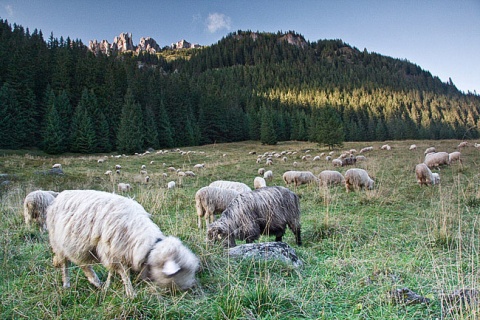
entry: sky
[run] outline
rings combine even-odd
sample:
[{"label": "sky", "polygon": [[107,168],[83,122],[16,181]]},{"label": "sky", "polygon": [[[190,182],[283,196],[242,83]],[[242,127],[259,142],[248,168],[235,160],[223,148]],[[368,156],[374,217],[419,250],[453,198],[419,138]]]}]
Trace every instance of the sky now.
[{"label": "sky", "polygon": [[418,65],[446,83],[450,78],[460,91],[480,93],[480,0],[283,0],[150,0],[146,1],[74,0],[0,0],[0,18],[24,27],[30,30],[41,30],[46,41],[52,32],[55,38],[79,39],[86,44],[92,40],[113,42],[114,37],[123,32],[132,34],[134,46],[138,44],[141,37],[153,37],[162,48],[183,39],[189,42],[204,45],[213,45],[230,33],[240,30],[247,30],[263,32],[294,31],[302,35],[310,42],[327,39],[339,39],[359,49],[409,61]]}]

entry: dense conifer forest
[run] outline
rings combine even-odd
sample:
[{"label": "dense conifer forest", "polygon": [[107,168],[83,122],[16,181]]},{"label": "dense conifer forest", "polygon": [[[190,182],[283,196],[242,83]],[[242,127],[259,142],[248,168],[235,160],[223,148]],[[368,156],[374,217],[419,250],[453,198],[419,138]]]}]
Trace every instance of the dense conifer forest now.
[{"label": "dense conifer forest", "polygon": [[239,31],[227,35],[216,44],[198,49],[173,50],[166,47],[156,54],[134,53],[95,55],[79,40],[56,38],[51,34],[46,40],[41,31],[27,29],[0,19],[0,149],[16,149],[38,147],[51,155],[66,152],[91,153],[116,151],[124,153],[142,152],[149,148],[156,149],[248,140],[257,140],[269,145],[286,140],[312,141],[332,147],[346,141],[372,141],[413,139],[475,139],[480,137],[480,95],[459,91],[450,79],[446,84],[414,63],[355,48],[339,40],[306,41],[297,32],[262,33]]}]

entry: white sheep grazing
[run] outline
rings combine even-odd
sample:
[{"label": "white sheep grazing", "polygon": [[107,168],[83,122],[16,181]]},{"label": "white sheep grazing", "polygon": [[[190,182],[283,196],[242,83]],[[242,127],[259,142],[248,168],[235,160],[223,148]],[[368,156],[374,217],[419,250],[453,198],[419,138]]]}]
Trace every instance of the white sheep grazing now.
[{"label": "white sheep grazing", "polygon": [[240,193],[249,192],[253,190],[246,184],[239,182],[231,181],[219,180],[218,180],[213,182],[208,186],[223,188],[224,189],[233,189],[239,192]]},{"label": "white sheep grazing", "polygon": [[194,177],[196,176],[194,172],[192,171],[185,171],[185,176],[188,177]]},{"label": "white sheep grazing", "polygon": [[303,184],[317,183],[320,181],[319,180],[312,172],[308,171],[286,171],[282,176],[284,181],[286,185],[293,183],[295,187],[299,186]]},{"label": "white sheep grazing", "polygon": [[134,291],[130,279],[130,270],[139,273],[142,279],[149,280],[161,287],[168,288],[188,289],[195,284],[195,274],[199,266],[199,260],[178,238],[164,235],[142,206],[134,200],[114,194],[100,191],[88,190],[69,190],[60,193],[52,204],[47,208],[47,225],[49,232],[50,245],[54,254],[53,261],[54,266],[62,268],[63,287],[70,287],[69,268],[70,261],[79,266],[84,272],[88,279],[95,287],[100,288],[102,283],[91,266],[100,263],[108,270],[108,276],[104,287],[108,289],[114,272],[121,276],[128,297],[134,297]]},{"label": "white sheep grazing", "polygon": [[167,184],[167,189],[174,189],[176,185],[175,181],[169,181]]},{"label": "white sheep grazing", "polygon": [[142,170],[141,169],[140,174],[145,175],[148,173],[147,170]]},{"label": "white sheep grazing", "polygon": [[410,144],[409,150],[416,150],[417,148],[418,147],[414,144],[412,144],[411,146]]},{"label": "white sheep grazing", "polygon": [[313,159],[313,161],[320,161],[321,159],[321,157],[319,156],[315,156]]},{"label": "white sheep grazing", "polygon": [[456,147],[460,149],[461,148],[466,147],[468,146],[468,142],[464,141],[460,143],[458,143],[460,144]]},{"label": "white sheep grazing", "polygon": [[273,165],[273,160],[271,158],[267,158],[266,161],[266,165]]},{"label": "white sheep grazing", "polygon": [[361,189],[366,188],[370,190],[374,188],[374,180],[370,178],[368,174],[365,170],[357,168],[353,168],[346,171],[345,176],[345,181],[346,191],[348,192],[354,189]]},{"label": "white sheep grazing", "polygon": [[435,147],[430,147],[426,149],[424,153],[425,155],[427,154],[436,152],[436,151]]},{"label": "white sheep grazing", "polygon": [[223,212],[233,199],[241,193],[233,189],[226,189],[214,187],[207,186],[200,189],[196,192],[195,197],[196,208],[198,219],[198,229],[201,229],[202,225],[201,218],[205,216],[206,226],[207,226],[214,221],[214,214]]},{"label": "white sheep grazing", "polygon": [[254,180],[254,189],[258,189],[264,187],[266,187],[266,180],[262,177],[255,177]]},{"label": "white sheep grazing", "polygon": [[433,176],[433,174],[429,168],[425,163],[421,163],[416,165],[415,169],[415,173],[417,181],[417,182],[420,186],[424,185],[428,186],[429,185],[434,185],[438,183],[439,181],[439,176],[437,173],[436,176],[438,176],[438,180],[437,182],[437,178]]},{"label": "white sheep grazing", "polygon": [[47,230],[46,221],[46,212],[47,208],[55,199],[58,193],[53,191],[46,191],[38,190],[29,193],[25,198],[23,203],[24,211],[24,215],[25,223],[30,227],[31,222],[35,221],[42,231]]},{"label": "white sheep grazing", "polygon": [[115,165],[115,168],[116,170],[120,170],[122,168],[121,165],[117,165],[119,164]]},{"label": "white sheep grazing", "polygon": [[62,165],[58,163],[55,164],[51,167],[54,168],[62,169]]},{"label": "white sheep grazing", "polygon": [[141,170],[145,170],[146,169],[146,165],[142,165],[141,168]]},{"label": "white sheep grazing", "polygon": [[332,159],[332,157],[330,156],[326,156],[325,159],[327,161],[331,161]]},{"label": "white sheep grazing", "polygon": [[264,176],[263,175],[265,172],[265,168],[259,168],[258,171],[258,175]]},{"label": "white sheep grazing", "polygon": [[368,151],[372,151],[373,149],[373,147],[371,146],[367,147],[365,147],[360,150],[359,153],[367,152]]},{"label": "white sheep grazing", "polygon": [[461,163],[462,163],[461,154],[461,153],[457,151],[453,151],[455,152],[449,153],[449,162],[450,164],[457,161]]},{"label": "white sheep grazing", "polygon": [[358,155],[360,156],[356,156],[356,161],[358,162],[362,161],[366,161],[366,157],[362,155]]},{"label": "white sheep grazing", "polygon": [[449,154],[446,152],[437,152],[435,153],[427,153],[425,157],[424,162],[429,168],[435,167],[439,167],[441,165],[448,165],[450,164],[449,159]]},{"label": "white sheep grazing", "polygon": [[108,175],[112,175],[112,170],[108,170],[103,174]]},{"label": "white sheep grazing", "polygon": [[118,183],[117,188],[119,193],[120,192],[127,192],[132,190],[132,188],[130,184],[126,183]]},{"label": "white sheep grazing", "polygon": [[387,151],[391,150],[391,145],[390,147],[387,143],[385,146],[384,144],[381,148],[381,150],[387,150]]},{"label": "white sheep grazing", "polygon": [[97,162],[99,164],[106,162],[105,161],[105,159],[101,158],[102,159],[98,159]]},{"label": "white sheep grazing", "polygon": [[273,179],[273,172],[270,170],[269,170],[265,172],[263,176],[263,178],[267,181],[272,181]]},{"label": "white sheep grazing", "polygon": [[194,168],[197,169],[201,169],[205,167],[205,165],[203,162],[202,164],[198,164],[194,165]]},{"label": "white sheep grazing", "polygon": [[341,168],[342,164],[342,160],[337,158],[338,159],[334,159],[333,158],[332,163],[334,167],[340,166]]},{"label": "white sheep grazing", "polygon": [[343,175],[340,172],[332,170],[324,170],[318,175],[320,185],[321,185],[326,187],[334,185],[339,184],[343,185],[345,183],[345,179]]},{"label": "white sheep grazing", "polygon": [[480,144],[476,143],[474,145],[475,148],[480,148]]}]

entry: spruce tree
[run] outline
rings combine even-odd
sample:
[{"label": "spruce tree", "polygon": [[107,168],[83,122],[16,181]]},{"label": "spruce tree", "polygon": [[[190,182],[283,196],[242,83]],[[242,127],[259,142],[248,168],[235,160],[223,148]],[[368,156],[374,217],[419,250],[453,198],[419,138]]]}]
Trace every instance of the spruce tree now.
[{"label": "spruce tree", "polygon": [[174,146],[172,135],[172,131],[169,120],[168,115],[165,109],[165,106],[163,100],[161,100],[160,105],[158,109],[158,140],[160,148],[169,148]]},{"label": "spruce tree", "polygon": [[331,149],[336,146],[341,146],[343,145],[345,134],[344,136],[343,126],[339,115],[336,110],[332,107],[328,105],[322,108],[316,109],[312,114],[312,123],[315,127],[315,132],[311,133],[311,137],[312,141],[328,146],[330,150]]},{"label": "spruce tree", "polygon": [[42,140],[43,149],[46,153],[53,154],[59,154],[65,151],[65,132],[62,130],[60,118],[56,106],[55,101],[55,97],[52,90],[50,98],[48,100],[47,111],[44,122],[43,141]]},{"label": "spruce tree", "polygon": [[72,137],[72,146],[71,151],[75,152],[84,153],[92,153],[96,151],[96,145],[95,132],[94,128],[93,123],[86,109],[82,104],[79,104],[76,109],[73,122],[74,122],[74,131]]},{"label": "spruce tree", "polygon": [[15,138],[14,140],[15,132],[15,111],[18,107],[18,102],[16,99],[15,91],[6,81],[0,89],[0,148],[6,149],[15,148],[19,147],[15,143]]},{"label": "spruce tree", "polygon": [[274,145],[278,143],[274,125],[273,118],[273,117],[268,109],[264,106],[263,105],[261,112],[262,116],[261,117],[261,144]]},{"label": "spruce tree", "polygon": [[145,132],[144,149],[151,148],[156,149],[159,147],[159,143],[157,127],[154,113],[151,107],[147,106],[145,109],[144,124]]},{"label": "spruce tree", "polygon": [[117,136],[117,148],[119,152],[131,154],[143,151],[144,140],[143,133],[143,116],[142,109],[139,103],[136,102],[131,89],[129,88],[125,96],[121,116],[120,125]]}]

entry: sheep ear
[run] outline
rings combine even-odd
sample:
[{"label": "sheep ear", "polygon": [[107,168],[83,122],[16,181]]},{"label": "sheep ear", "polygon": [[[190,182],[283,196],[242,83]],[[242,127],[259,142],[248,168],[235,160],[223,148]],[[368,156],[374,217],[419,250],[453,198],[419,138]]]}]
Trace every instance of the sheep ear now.
[{"label": "sheep ear", "polygon": [[172,260],[168,260],[164,265],[162,271],[167,277],[170,277],[174,275],[179,272],[181,268],[180,267],[176,262]]}]

